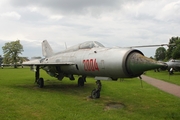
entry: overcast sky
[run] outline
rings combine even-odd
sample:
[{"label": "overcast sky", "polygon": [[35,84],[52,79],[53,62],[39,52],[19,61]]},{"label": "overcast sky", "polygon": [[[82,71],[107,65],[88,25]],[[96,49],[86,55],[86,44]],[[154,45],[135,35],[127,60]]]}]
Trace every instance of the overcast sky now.
[{"label": "overcast sky", "polygon": [[[57,52],[65,49],[65,41],[68,47],[69,47],[82,42],[89,41],[98,41],[108,47],[118,46],[125,47],[140,45],[157,44],[168,43],[170,38],[174,36],[180,36],[180,0],[0,0],[0,47],[4,46],[5,42],[10,42],[19,39],[24,48],[23,56],[29,57],[38,56],[42,56],[41,43],[44,39],[48,40],[55,52]],[[140,49],[147,57],[154,56],[156,48],[144,48]],[[0,49],[0,55],[3,54],[1,47]]]}]

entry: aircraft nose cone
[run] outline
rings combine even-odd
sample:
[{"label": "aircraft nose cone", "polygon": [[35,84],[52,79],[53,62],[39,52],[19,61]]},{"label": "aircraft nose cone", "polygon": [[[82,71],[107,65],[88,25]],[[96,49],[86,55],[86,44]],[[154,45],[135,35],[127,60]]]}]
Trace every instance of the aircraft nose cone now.
[{"label": "aircraft nose cone", "polygon": [[128,56],[126,65],[127,67],[127,69],[128,73],[132,75],[133,76],[138,76],[142,74],[144,72],[148,70],[156,69],[161,67],[166,66],[163,63],[156,61],[152,59],[148,58],[137,52],[133,52],[135,53],[132,53]]}]

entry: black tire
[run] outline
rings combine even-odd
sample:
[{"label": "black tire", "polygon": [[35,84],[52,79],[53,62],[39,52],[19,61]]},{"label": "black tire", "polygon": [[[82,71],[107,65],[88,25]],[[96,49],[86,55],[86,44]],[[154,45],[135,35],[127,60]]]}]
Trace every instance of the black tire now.
[{"label": "black tire", "polygon": [[39,78],[38,81],[38,86],[39,88],[43,88],[44,86],[44,79],[43,78]]},{"label": "black tire", "polygon": [[83,77],[80,77],[78,80],[78,86],[84,86],[84,81]]},{"label": "black tire", "polygon": [[91,97],[94,99],[100,98],[100,91],[95,89],[93,89],[91,93]]}]

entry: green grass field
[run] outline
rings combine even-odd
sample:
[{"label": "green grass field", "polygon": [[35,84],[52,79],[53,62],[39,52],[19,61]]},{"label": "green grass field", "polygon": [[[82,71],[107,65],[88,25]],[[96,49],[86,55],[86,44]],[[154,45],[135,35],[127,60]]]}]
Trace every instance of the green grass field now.
[{"label": "green grass field", "polygon": [[173,75],[169,75],[168,71],[161,71],[159,72],[150,71],[146,72],[146,75],[154,78],[155,78],[168,82],[175,84],[180,85],[180,72],[174,72],[174,74]]},{"label": "green grass field", "polygon": [[[122,81],[102,81],[101,99],[89,99],[88,97],[95,86],[95,80],[89,77],[86,82],[84,87],[77,87],[77,80],[73,81],[66,79],[59,81],[49,76],[43,71],[41,71],[41,75],[45,80],[45,87],[41,89],[37,87],[34,83],[34,72],[30,71],[29,68],[21,68],[15,69],[9,68],[0,69],[0,119],[3,120],[42,120],[103,120],[180,120],[180,98],[174,96],[159,90],[154,87],[143,82],[143,89],[139,80],[140,79],[126,79]],[[111,103],[124,105],[123,107],[118,109],[110,109],[106,106]]]}]

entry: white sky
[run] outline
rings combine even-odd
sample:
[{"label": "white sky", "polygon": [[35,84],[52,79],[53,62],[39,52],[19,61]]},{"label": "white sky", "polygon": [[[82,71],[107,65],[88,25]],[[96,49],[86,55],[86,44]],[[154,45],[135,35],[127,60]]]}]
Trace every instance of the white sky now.
[{"label": "white sky", "polygon": [[[65,41],[68,47],[86,41],[97,41],[108,47],[118,46],[125,47],[141,45],[169,43],[169,39],[172,37],[180,36],[180,0],[0,0],[0,47],[3,47],[6,42],[10,42],[19,39],[24,48],[23,56],[29,57],[38,56],[42,56],[41,49],[41,43],[44,39],[48,40],[55,52],[57,52],[65,49]],[[141,50],[147,57],[154,56],[156,48],[142,48]],[[0,49],[0,55],[4,55],[1,48]]]}]

